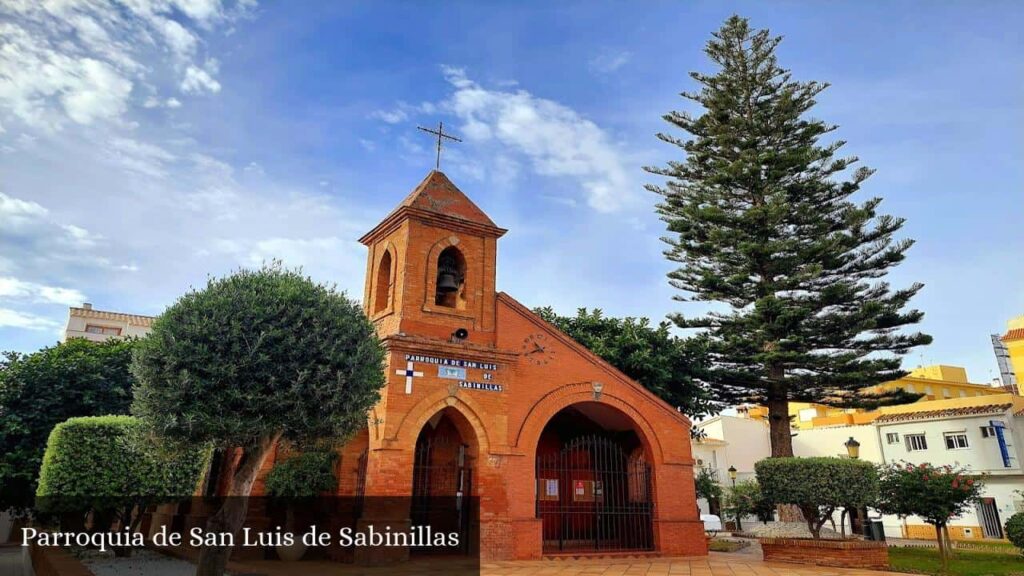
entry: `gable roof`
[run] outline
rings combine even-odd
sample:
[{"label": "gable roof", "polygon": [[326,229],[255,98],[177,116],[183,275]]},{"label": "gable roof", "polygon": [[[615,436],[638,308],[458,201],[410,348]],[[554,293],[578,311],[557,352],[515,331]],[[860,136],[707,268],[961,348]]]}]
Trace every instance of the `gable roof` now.
[{"label": "gable roof", "polygon": [[1002,404],[988,404],[976,406],[960,407],[945,409],[883,414],[875,420],[876,424],[892,423],[919,420],[996,414],[1003,413],[1014,406],[1009,403]]},{"label": "gable roof", "polygon": [[691,424],[690,419],[635,380],[631,378],[594,353],[571,337],[537,315],[525,306],[506,293],[500,291],[497,295],[498,301],[503,303],[526,319],[558,339],[560,343],[568,347],[588,360],[597,367],[616,380],[636,390],[656,408],[660,409],[688,426]]},{"label": "gable roof", "polygon": [[499,227],[442,172],[433,169],[393,211],[359,240],[365,244],[370,244],[379,231],[388,229],[405,216],[414,216],[424,219],[438,221],[439,225],[455,228],[467,228],[477,232],[500,237],[507,231]]}]

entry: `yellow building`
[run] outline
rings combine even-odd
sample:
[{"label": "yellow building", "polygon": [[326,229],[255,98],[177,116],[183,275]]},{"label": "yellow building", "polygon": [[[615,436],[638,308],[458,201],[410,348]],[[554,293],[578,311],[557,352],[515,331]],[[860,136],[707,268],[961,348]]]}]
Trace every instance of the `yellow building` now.
[{"label": "yellow building", "polygon": [[[861,389],[863,394],[876,394],[901,389],[909,393],[924,395],[918,401],[951,400],[1005,394],[1004,389],[969,382],[965,368],[945,365],[920,366],[904,378]],[[863,409],[842,409],[819,404],[800,402],[790,402],[789,407],[793,427],[800,429],[807,429],[824,426],[857,425],[870,423],[880,415],[880,411],[867,411]],[[750,417],[767,419],[767,407],[753,406],[745,409]],[[1024,324],[1020,336],[1019,360],[1024,371]]]},{"label": "yellow building", "polygon": [[1024,315],[1012,319],[1008,322],[1007,333],[1000,338],[1006,347],[1010,357],[1010,363],[1017,380],[1018,393],[1024,396]]}]

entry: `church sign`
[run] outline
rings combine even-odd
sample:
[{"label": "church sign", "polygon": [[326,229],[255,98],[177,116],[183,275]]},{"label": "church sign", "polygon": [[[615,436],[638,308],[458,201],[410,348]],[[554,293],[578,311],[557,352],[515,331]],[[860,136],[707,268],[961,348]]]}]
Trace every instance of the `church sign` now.
[{"label": "church sign", "polygon": [[460,381],[460,387],[468,389],[482,390],[498,392],[503,392],[503,386],[499,384],[465,381]]},{"label": "church sign", "polygon": [[429,356],[410,354],[406,354],[405,358],[407,361],[466,368],[470,368],[494,371],[498,369],[498,365],[491,363],[487,363],[458,359],[442,358]]}]

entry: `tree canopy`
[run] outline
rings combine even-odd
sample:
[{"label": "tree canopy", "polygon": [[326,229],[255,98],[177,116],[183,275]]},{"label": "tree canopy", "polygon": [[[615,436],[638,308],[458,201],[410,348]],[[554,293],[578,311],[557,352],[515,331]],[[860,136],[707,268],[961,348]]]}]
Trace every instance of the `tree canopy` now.
[{"label": "tree canopy", "polygon": [[700,338],[686,339],[673,335],[670,330],[671,325],[667,320],[653,326],[648,318],[617,318],[605,316],[600,309],[578,308],[576,316],[560,316],[551,307],[535,308],[534,312],[615,367],[691,418],[698,418],[716,412],[718,408],[712,401],[707,390],[699,384],[697,377],[705,367],[704,341]]},{"label": "tree canopy", "polygon": [[0,360],[0,509],[14,508],[23,511],[32,507],[38,477],[48,437],[55,425],[72,417],[111,414],[127,414],[131,402],[134,379],[129,370],[135,341],[116,339],[98,343],[84,339],[76,338],[29,354],[6,352]]},{"label": "tree canopy", "polygon": [[[208,520],[207,531],[236,533],[244,522],[249,496],[258,472],[275,445],[283,439],[301,446],[332,439],[341,440],[367,425],[367,413],[379,399],[384,382],[384,349],[359,305],[329,286],[317,284],[297,271],[288,270],[275,263],[256,270],[242,270],[223,278],[209,280],[205,288],[187,293],[155,320],[151,334],[141,342],[131,369],[138,379],[133,409],[158,435],[187,442],[209,443],[226,448],[241,448],[241,456],[231,474],[228,495],[219,511]],[[231,549],[203,547],[197,567],[197,576],[221,576]]]},{"label": "tree canopy", "polygon": [[[647,187],[662,197],[657,209],[668,227],[666,257],[681,266],[669,274],[670,284],[681,292],[676,300],[717,303],[707,313],[670,317],[679,327],[705,330],[711,363],[706,377],[718,400],[768,405],[774,456],[792,456],[788,403],[795,400],[851,407],[864,401],[857,390],[903,376],[900,358],[913,347],[931,342],[926,334],[900,332],[900,328],[918,322],[924,314],[905,307],[922,286],[919,282],[894,291],[882,278],[903,259],[913,240],[895,238],[905,220],[879,213],[880,197],[857,201],[853,197],[874,171],[857,165],[857,157],[836,155],[846,142],[831,136],[837,127],[809,116],[827,83],[797,81],[777,62],[776,49],[782,38],[751,27],[746,19],[734,15],[714,34],[704,50],[715,66],[714,73],[691,72],[699,90],[681,95],[703,109],[699,116],[671,111],[663,119],[685,135],[657,134],[659,139],[680,149],[686,158],[645,170],[666,178],[666,183]],[[905,393],[868,399],[874,403],[907,401]]]},{"label": "tree canopy", "polygon": [[948,562],[948,542],[943,530],[951,519],[959,517],[977,502],[983,487],[982,478],[969,472],[966,468],[927,464],[894,463],[881,468],[879,484],[880,495],[876,508],[883,513],[897,515],[901,517],[916,516],[935,527],[944,568]]},{"label": "tree canopy", "polygon": [[273,265],[256,271],[242,270],[225,278],[211,279],[205,289],[186,294],[154,321],[151,334],[139,344],[132,369],[138,380],[132,410],[161,435],[191,442],[212,442],[223,447],[253,447],[264,437],[276,435],[297,442],[328,438],[343,438],[366,425],[366,412],[377,402],[383,382],[383,348],[359,305],[327,286],[316,284],[299,273]]},{"label": "tree canopy", "polygon": [[821,527],[832,517],[834,511],[840,507],[861,507],[875,502],[879,493],[879,483],[877,471],[872,463],[860,460],[823,457],[797,458],[790,457],[778,457],[761,460],[755,464],[757,480],[763,498],[772,503],[796,505],[800,510],[814,539],[820,538]]}]

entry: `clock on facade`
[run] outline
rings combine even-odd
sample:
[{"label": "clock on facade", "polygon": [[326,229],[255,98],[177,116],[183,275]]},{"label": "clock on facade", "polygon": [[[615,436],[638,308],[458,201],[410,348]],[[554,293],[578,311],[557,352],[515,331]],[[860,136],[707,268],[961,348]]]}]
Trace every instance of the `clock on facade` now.
[{"label": "clock on facade", "polygon": [[549,364],[554,358],[555,353],[551,345],[551,341],[547,335],[542,333],[528,335],[523,341],[522,348],[522,353],[525,359],[538,366]]}]

